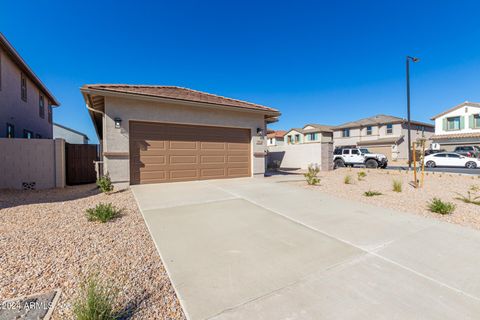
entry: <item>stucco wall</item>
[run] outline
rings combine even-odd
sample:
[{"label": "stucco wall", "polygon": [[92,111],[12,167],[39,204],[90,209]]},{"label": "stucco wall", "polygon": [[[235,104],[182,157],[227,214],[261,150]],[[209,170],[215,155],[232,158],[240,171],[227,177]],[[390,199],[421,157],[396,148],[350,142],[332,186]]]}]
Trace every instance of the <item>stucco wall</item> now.
[{"label": "stucco wall", "polygon": [[64,139],[67,143],[76,144],[85,144],[89,143],[85,136],[82,135],[54,124],[53,127],[53,137],[55,138],[59,138]]},{"label": "stucco wall", "polygon": [[14,139],[0,138],[0,188],[23,189],[23,183],[35,183],[35,189],[44,189],[65,186],[65,152],[63,140],[37,139]]},{"label": "stucco wall", "polygon": [[280,168],[292,168],[307,169],[310,164],[315,164],[319,166],[324,170],[329,170],[331,159],[333,159],[333,151],[331,143],[310,143],[306,144],[300,144],[277,146],[269,146],[268,149],[269,152],[268,157],[268,163],[273,163],[275,160],[280,161]]},{"label": "stucco wall", "polygon": [[[480,132],[480,128],[470,128],[469,123],[469,115],[480,114],[480,107],[472,106],[464,106],[453,111],[447,114],[435,119],[435,134],[439,135],[450,134],[467,133]],[[457,116],[463,116],[465,120],[464,125],[464,129],[451,131],[443,130],[443,119],[451,117],[455,117]]]},{"label": "stucco wall", "polygon": [[27,78],[27,101],[21,100],[21,71],[11,59],[0,48],[1,72],[0,109],[0,138],[6,137],[6,124],[9,123],[15,126],[15,138],[22,138],[24,129],[31,131],[34,135],[39,134],[44,138],[52,139],[52,124],[48,122],[48,99],[44,94],[45,118],[42,119],[39,115],[39,97],[40,93],[37,86]]},{"label": "stucco wall", "polygon": [[[263,114],[239,111],[233,111],[195,106],[184,104],[178,104],[114,97],[105,97],[105,108],[103,152],[107,153],[129,153],[129,121],[133,120],[172,123],[234,127],[250,129],[252,135],[251,139],[252,155],[252,174],[264,174],[265,168],[265,158],[253,156],[257,152],[262,153],[266,151],[266,138],[257,136],[257,128],[261,128],[265,132],[265,124]],[[123,188],[129,184],[129,155],[124,155],[104,157],[104,168],[118,188]],[[118,116],[122,120],[120,129],[115,128],[115,120]]]},{"label": "stucco wall", "polygon": [[392,134],[387,134],[387,125],[372,126],[372,135],[367,135],[367,127],[357,128],[350,128],[350,137],[342,137],[342,129],[335,130],[333,135],[334,141],[335,146],[355,145],[360,141],[369,141],[386,138],[393,137],[398,137],[402,135],[402,124],[392,124]]}]

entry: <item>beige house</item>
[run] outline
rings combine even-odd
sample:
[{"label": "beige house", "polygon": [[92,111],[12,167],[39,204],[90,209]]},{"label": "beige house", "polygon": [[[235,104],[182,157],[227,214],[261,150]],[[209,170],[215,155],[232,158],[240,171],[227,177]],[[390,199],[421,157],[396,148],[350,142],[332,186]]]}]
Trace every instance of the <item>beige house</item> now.
[{"label": "beige house", "polygon": [[323,125],[319,124],[308,124],[301,128],[294,128],[290,130],[285,134],[284,139],[286,144],[293,144],[316,143],[326,143],[332,141],[332,126]]},{"label": "beige house", "polygon": [[[408,125],[406,120],[401,118],[387,115],[377,115],[372,117],[362,119],[346,123],[333,128],[333,139],[335,147],[348,146],[353,146],[366,147],[372,152],[385,154],[390,161],[403,160],[408,160],[408,144],[407,140],[408,130]],[[413,142],[422,137],[428,139],[434,134],[434,126],[430,124],[417,121],[411,121],[411,141]]]},{"label": "beige house", "polygon": [[104,172],[108,172],[113,182],[120,188],[133,184],[153,183],[224,178],[247,177],[265,172],[266,142],[265,138],[266,124],[277,121],[280,114],[277,110],[260,105],[183,88],[167,86],[119,85],[85,85],[81,89],[99,138],[104,162]]},{"label": "beige house", "polygon": [[267,131],[267,146],[273,146],[282,145],[286,142],[284,142],[284,137],[286,133],[286,131],[282,130],[269,130],[271,131]]},{"label": "beige house", "polygon": [[35,138],[52,139],[52,106],[59,106],[60,104],[38,77],[35,74],[1,32],[0,35],[0,138],[25,138],[30,139]]},{"label": "beige house", "polygon": [[445,149],[448,151],[453,151],[458,146],[480,146],[480,103],[475,103],[466,101],[447,110],[431,118],[435,121],[435,134],[432,138],[433,142],[439,144],[441,149]]}]

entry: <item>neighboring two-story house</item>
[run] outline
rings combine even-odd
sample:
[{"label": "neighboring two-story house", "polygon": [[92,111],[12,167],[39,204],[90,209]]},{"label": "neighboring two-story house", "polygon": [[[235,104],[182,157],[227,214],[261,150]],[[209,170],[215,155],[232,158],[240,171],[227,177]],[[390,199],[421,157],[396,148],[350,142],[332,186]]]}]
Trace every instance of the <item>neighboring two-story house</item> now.
[{"label": "neighboring two-story house", "polygon": [[53,137],[52,120],[52,106],[59,106],[60,104],[41,81],[34,73],[4,36],[1,32],[0,35],[0,138],[43,138],[50,139]]},{"label": "neighboring two-story house", "polygon": [[284,144],[284,137],[286,133],[286,131],[282,130],[272,130],[267,132],[267,146],[279,146]]},{"label": "neighboring two-story house", "polygon": [[[378,115],[371,117],[362,119],[342,124],[333,128],[333,139],[335,147],[349,146],[354,147],[356,146],[368,148],[372,152],[385,154],[390,161],[403,160],[408,160],[408,143],[407,139],[408,131],[408,127],[407,120],[398,117],[387,115]],[[422,137],[428,139],[434,134],[434,126],[430,124],[417,121],[411,121],[411,141],[413,142]]]},{"label": "neighboring two-story house", "polygon": [[474,103],[466,101],[447,110],[431,118],[435,121],[435,134],[432,138],[432,141],[439,144],[441,149],[452,151],[458,146],[471,146],[473,145],[480,146],[480,103]]},{"label": "neighboring two-story house", "polygon": [[63,139],[68,143],[73,144],[88,144],[89,140],[88,136],[87,135],[83,133],[65,126],[55,123],[53,123],[53,138],[56,139],[58,138]]},{"label": "neighboring two-story house", "polygon": [[333,138],[332,136],[333,132],[331,126],[318,124],[308,124],[301,128],[295,128],[291,129],[285,134],[284,139],[287,144],[319,143],[332,142]]}]

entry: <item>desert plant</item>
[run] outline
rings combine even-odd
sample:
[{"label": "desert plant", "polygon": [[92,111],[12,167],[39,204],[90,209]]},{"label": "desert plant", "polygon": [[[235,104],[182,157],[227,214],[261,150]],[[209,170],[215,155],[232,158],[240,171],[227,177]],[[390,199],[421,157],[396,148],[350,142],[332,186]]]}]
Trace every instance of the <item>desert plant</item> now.
[{"label": "desert plant", "polygon": [[464,202],[467,203],[478,205],[480,206],[480,194],[477,193],[480,191],[480,187],[473,185],[472,185],[467,192],[467,195],[465,196],[459,193],[456,194],[460,195],[454,199],[456,199]]},{"label": "desert plant", "polygon": [[448,202],[444,202],[440,199],[438,198],[434,198],[428,203],[428,207],[431,212],[439,213],[443,215],[448,214],[452,214],[455,209],[455,204]]},{"label": "desert plant", "polygon": [[369,197],[378,196],[383,194],[377,191],[373,191],[369,190],[369,191],[364,192],[364,196]]},{"label": "desert plant", "polygon": [[120,317],[117,313],[114,308],[115,301],[117,297],[117,292],[111,286],[103,284],[98,280],[98,276],[90,276],[85,282],[81,284],[81,293],[74,305],[73,312],[77,320],[110,320],[117,319]]},{"label": "desert plant", "polygon": [[320,178],[317,177],[318,173],[319,173],[320,169],[317,165],[312,165],[312,164],[308,166],[308,171],[304,175],[308,184],[311,185],[316,185],[320,182]]},{"label": "desert plant", "polygon": [[350,175],[346,175],[344,178],[344,184],[352,184],[352,176]]},{"label": "desert plant", "polygon": [[103,223],[107,222],[119,216],[120,212],[120,210],[119,210],[110,203],[106,204],[102,203],[95,205],[95,208],[90,208],[86,210],[86,214],[89,221],[99,221]]},{"label": "desert plant", "polygon": [[367,174],[363,171],[361,171],[357,173],[357,175],[358,181],[362,181],[366,176]]},{"label": "desert plant", "polygon": [[393,191],[396,192],[402,192],[402,182],[399,180],[393,180]]},{"label": "desert plant", "polygon": [[108,173],[98,179],[97,179],[96,183],[97,185],[103,193],[108,193],[112,191],[113,191],[114,188]]}]

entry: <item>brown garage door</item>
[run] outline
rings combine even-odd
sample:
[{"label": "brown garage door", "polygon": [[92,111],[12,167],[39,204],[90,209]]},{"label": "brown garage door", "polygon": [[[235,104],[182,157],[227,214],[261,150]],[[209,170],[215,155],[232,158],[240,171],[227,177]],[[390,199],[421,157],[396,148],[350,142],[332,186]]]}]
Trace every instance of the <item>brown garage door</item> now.
[{"label": "brown garage door", "polygon": [[369,148],[368,149],[371,153],[375,153],[384,154],[387,158],[390,163],[392,160],[392,151],[391,146],[365,146],[365,148]]},{"label": "brown garage door", "polygon": [[130,122],[130,174],[131,184],[138,184],[168,182],[224,178],[243,177],[250,176],[251,166],[250,129],[245,129],[159,123],[140,122]]}]

